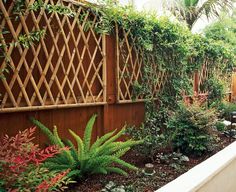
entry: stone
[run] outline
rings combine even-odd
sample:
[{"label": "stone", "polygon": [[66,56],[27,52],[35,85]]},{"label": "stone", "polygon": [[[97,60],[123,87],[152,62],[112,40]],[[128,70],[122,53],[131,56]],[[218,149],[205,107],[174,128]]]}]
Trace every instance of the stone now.
[{"label": "stone", "polygon": [[180,159],[180,161],[189,162],[190,161],[188,157],[184,155],[182,155]]}]

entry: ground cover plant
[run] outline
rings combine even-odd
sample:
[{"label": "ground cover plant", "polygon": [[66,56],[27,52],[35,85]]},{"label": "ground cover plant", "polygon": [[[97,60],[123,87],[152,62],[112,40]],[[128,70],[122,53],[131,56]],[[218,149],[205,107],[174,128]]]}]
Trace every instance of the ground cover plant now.
[{"label": "ground cover plant", "polygon": [[[77,144],[77,148],[70,140],[63,142],[59,135],[55,126],[53,132],[38,121],[32,118],[33,123],[39,127],[48,137],[51,143],[61,148],[68,146],[70,150],[64,152],[48,160],[45,164],[50,170],[65,170],[70,169],[70,173],[68,175],[72,177],[83,177],[94,174],[106,174],[112,172],[114,172],[119,174],[128,175],[122,168],[127,168],[133,170],[137,170],[138,168],[120,159],[132,146],[142,143],[141,139],[140,141],[135,141],[131,139],[124,141],[115,141],[121,137],[125,131],[124,128],[116,133],[116,130],[108,133],[99,138],[92,144],[91,139],[93,126],[96,119],[96,115],[93,115],[86,125],[84,136],[82,140],[74,131],[70,130],[69,131],[74,138]],[[115,166],[114,163],[119,165],[119,167]]]},{"label": "ground cover plant", "polygon": [[10,137],[7,134],[0,142],[0,191],[34,191],[38,192],[47,191],[63,191],[69,183],[74,182],[69,178],[67,176],[69,170],[59,171],[51,171],[45,167],[44,162],[49,159],[63,151],[67,151],[69,149],[67,147],[59,148],[55,145],[42,149],[37,145],[32,142],[33,138],[36,128],[34,127],[19,132],[16,136]]}]

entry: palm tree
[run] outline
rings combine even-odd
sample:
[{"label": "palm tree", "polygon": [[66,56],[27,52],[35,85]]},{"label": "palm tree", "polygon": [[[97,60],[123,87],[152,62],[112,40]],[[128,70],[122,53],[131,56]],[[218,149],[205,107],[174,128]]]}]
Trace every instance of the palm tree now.
[{"label": "palm tree", "polygon": [[219,17],[221,11],[225,10],[229,10],[233,8],[233,3],[236,2],[235,0],[165,0],[165,7],[173,13],[179,20],[184,21],[186,22],[190,30],[198,19],[203,15],[205,15],[208,19],[214,17]]}]

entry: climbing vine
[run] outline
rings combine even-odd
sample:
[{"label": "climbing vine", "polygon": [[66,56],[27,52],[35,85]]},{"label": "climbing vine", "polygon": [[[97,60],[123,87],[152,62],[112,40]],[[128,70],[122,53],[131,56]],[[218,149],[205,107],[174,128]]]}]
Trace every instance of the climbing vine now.
[{"label": "climbing vine", "polygon": [[[154,99],[158,97],[161,102],[172,107],[176,106],[176,103],[181,97],[184,90],[187,94],[191,94],[192,88],[190,78],[194,71],[200,68],[204,61],[208,60],[210,64],[208,67],[212,69],[219,68],[226,71],[234,64],[235,57],[230,50],[199,35],[193,35],[187,28],[176,22],[172,22],[167,18],[158,18],[154,15],[135,11],[131,6],[120,6],[112,1],[100,1],[100,6],[88,4],[84,7],[93,14],[99,16],[99,20],[95,26],[96,33],[105,33],[110,34],[115,32],[115,25],[129,32],[129,40],[134,46],[143,50],[144,53],[143,82],[134,82],[133,87],[134,99],[136,94],[143,94],[147,100],[152,99],[152,82],[157,81],[153,77],[153,65],[147,61],[149,56],[154,54],[155,63],[160,71],[165,71],[169,78],[161,93],[156,93]],[[76,17],[79,21],[83,20],[83,15],[77,15],[75,10],[61,4],[53,5],[49,3],[47,4],[42,0],[37,0],[31,5],[27,5],[24,0],[16,0],[13,9],[13,14],[24,14],[26,10],[33,11],[44,9],[49,13],[55,12],[61,15],[66,15],[69,17]],[[21,34],[14,46],[21,45],[25,48],[29,48],[34,42],[38,42],[47,32],[43,29],[38,31],[33,31],[28,34]],[[12,44],[4,44],[0,43],[0,49],[5,51],[4,47],[13,46]],[[89,18],[83,30],[88,29],[90,24]],[[1,34],[6,33],[5,29],[1,29]],[[131,42],[135,36],[136,42]],[[1,69],[1,74],[3,73],[4,69]],[[4,0],[5,4],[8,1]]]}]

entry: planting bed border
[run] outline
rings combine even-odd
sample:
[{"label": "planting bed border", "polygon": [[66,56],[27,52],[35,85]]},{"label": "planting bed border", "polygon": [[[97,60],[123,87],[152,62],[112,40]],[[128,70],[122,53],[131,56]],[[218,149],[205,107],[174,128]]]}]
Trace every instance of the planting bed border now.
[{"label": "planting bed border", "polygon": [[171,182],[164,186],[155,192],[170,192],[174,191],[189,192],[196,192],[194,191],[203,192],[205,191],[210,192],[220,192],[224,191],[231,192],[235,191],[236,187],[235,179],[236,175],[236,142],[234,142],[228,146],[211,157],[194,167]]}]

